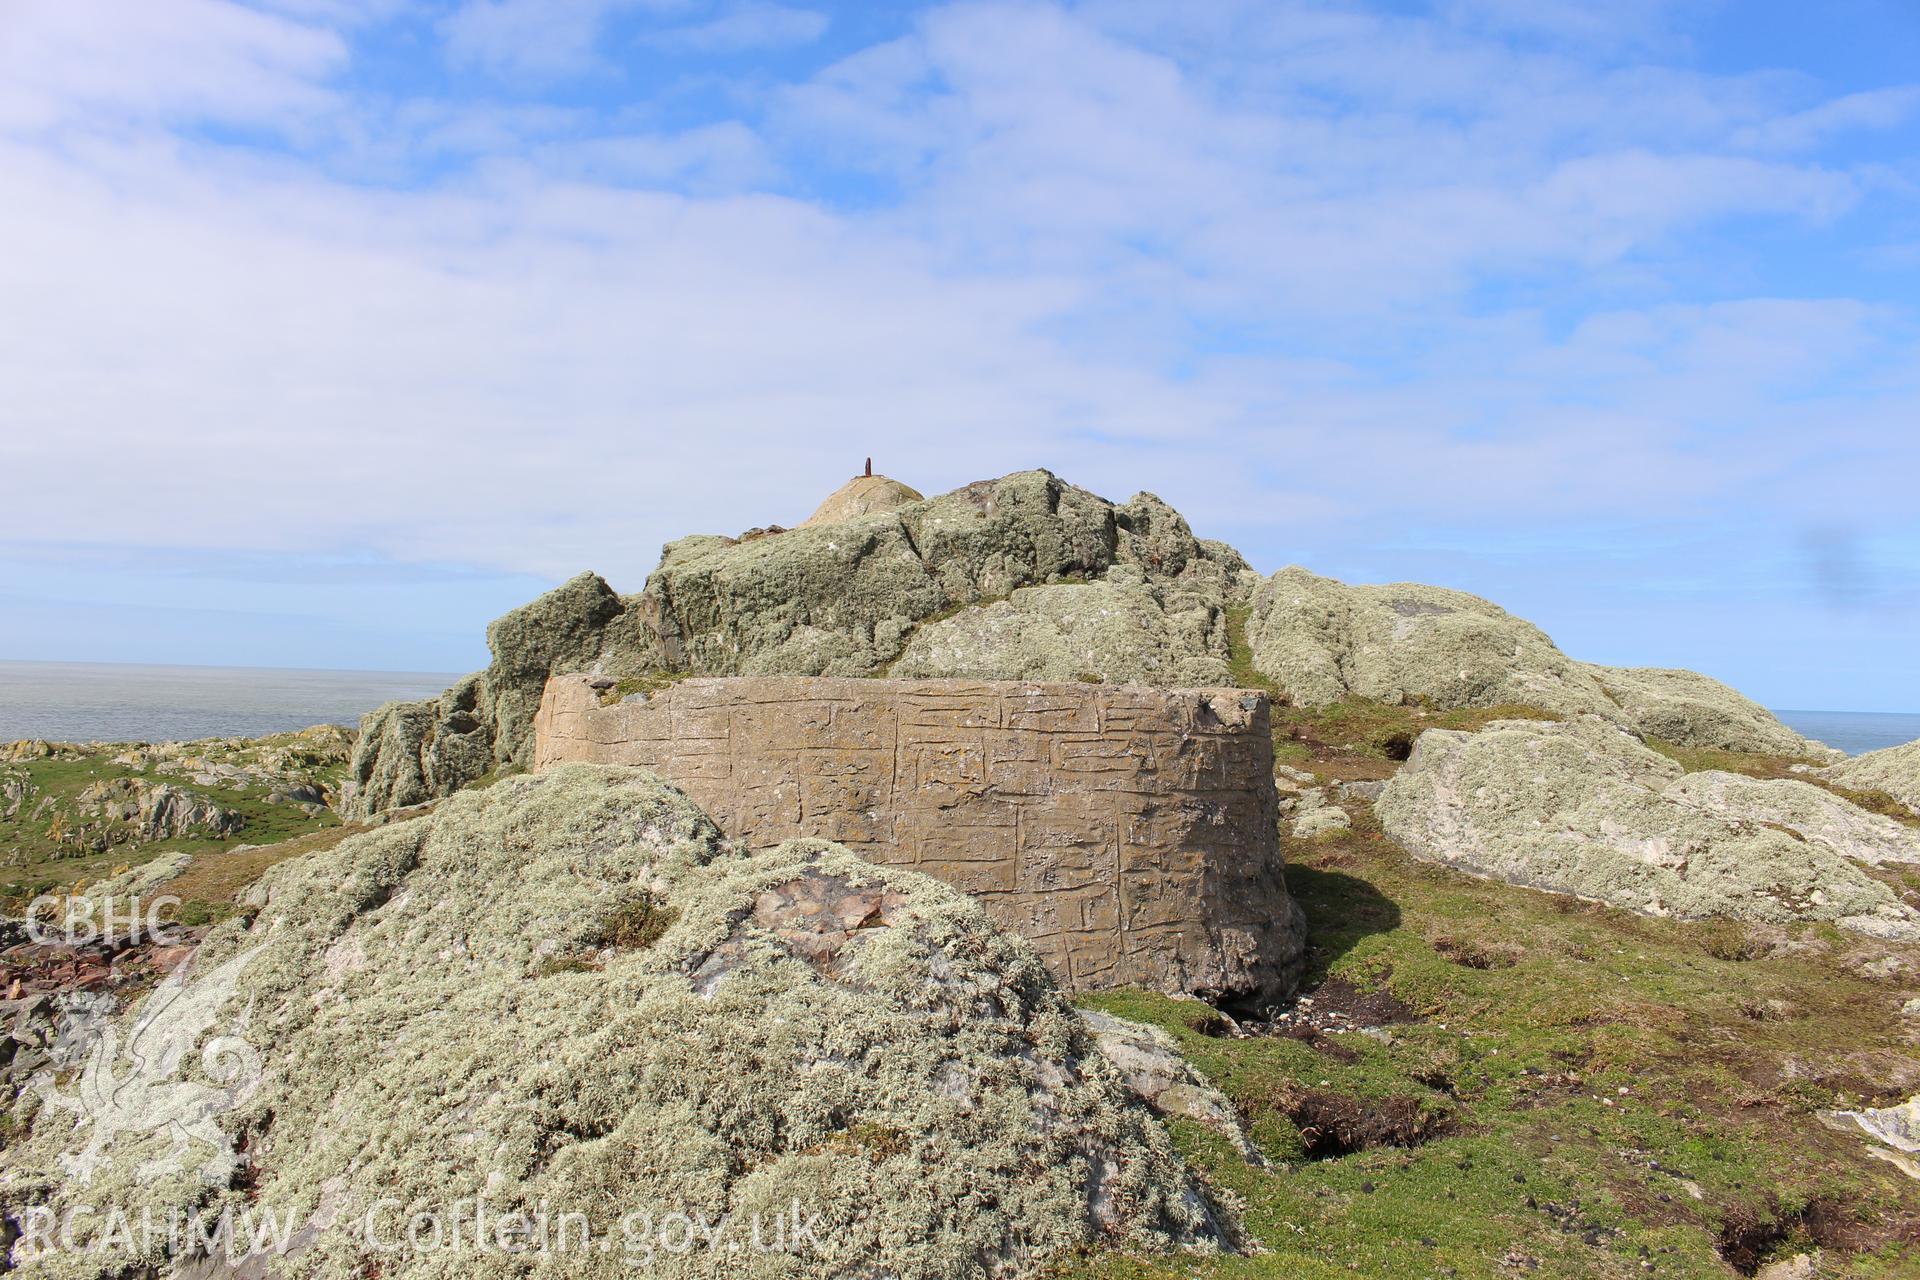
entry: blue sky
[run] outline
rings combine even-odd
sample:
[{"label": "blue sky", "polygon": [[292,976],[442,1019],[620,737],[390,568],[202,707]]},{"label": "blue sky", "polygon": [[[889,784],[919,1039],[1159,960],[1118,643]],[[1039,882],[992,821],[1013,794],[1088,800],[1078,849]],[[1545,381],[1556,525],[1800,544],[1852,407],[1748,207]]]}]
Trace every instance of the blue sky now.
[{"label": "blue sky", "polygon": [[274,0],[11,0],[0,12],[0,561],[0,657],[462,670],[481,664],[486,621],[582,567],[637,590],[668,538],[797,520],[865,458],[927,492],[1034,465],[1118,499],[1150,488],[1268,571],[1292,561],[1351,580],[1424,580],[1476,591],[1539,623],[1578,658],[1706,669],[1776,706],[1920,711],[1920,11],[1898,0],[1798,4],[1447,0],[1425,4],[1095,2],[825,5],[717,0]]}]

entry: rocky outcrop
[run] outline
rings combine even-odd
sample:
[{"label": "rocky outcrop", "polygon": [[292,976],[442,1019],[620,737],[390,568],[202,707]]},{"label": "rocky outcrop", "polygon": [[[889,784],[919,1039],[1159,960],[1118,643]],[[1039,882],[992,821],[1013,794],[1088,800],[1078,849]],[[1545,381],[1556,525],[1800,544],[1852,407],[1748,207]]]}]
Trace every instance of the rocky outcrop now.
[{"label": "rocky outcrop", "polygon": [[[0,1194],[13,1221],[40,1210],[74,1226],[35,1267],[69,1277],[124,1275],[130,1260],[102,1242],[110,1205],[134,1222],[246,1209],[300,1222],[283,1257],[247,1257],[230,1268],[160,1252],[140,1260],[143,1271],[214,1265],[209,1274],[523,1275],[529,1264],[573,1276],[631,1275],[635,1244],[670,1214],[738,1230],[718,1247],[648,1253],[648,1269],[670,1275],[975,1277],[1024,1275],[1085,1244],[1211,1247],[1222,1230],[1162,1133],[1027,950],[960,894],[914,873],[875,867],[824,841],[796,841],[753,855],[728,845],[689,801],[640,770],[572,765],[458,795],[426,818],[389,825],[276,867],[251,892],[249,914],[214,929],[192,962],[96,1044],[70,1087],[102,1105],[69,1107],[60,1083],[5,1152]],[[449,1250],[446,1236],[408,1231],[412,1212],[472,1213],[476,1197],[491,1220],[572,1213],[609,1252],[582,1246],[566,1257]],[[766,1227],[796,1207],[809,1227],[776,1256],[729,1252],[757,1215]]]},{"label": "rocky outcrop", "polygon": [[1197,539],[1175,512],[1147,494],[1121,507],[1037,470],[977,484],[880,515],[737,542],[708,536],[670,544],[645,590],[668,668],[717,675],[873,675],[894,661],[918,623],[934,615],[1006,597],[1020,588],[1072,578],[1098,578],[1118,563],[1136,566],[1145,580],[1174,582],[1180,593],[1222,596],[1242,561]]},{"label": "rocky outcrop", "polygon": [[1465,593],[1413,584],[1350,585],[1294,567],[1283,569],[1261,584],[1254,594],[1246,635],[1256,667],[1280,684],[1295,704],[1314,708],[1354,697],[1395,704],[1425,699],[1440,707],[1527,705],[1570,714],[1611,712],[1612,704],[1589,672],[1558,650],[1544,632],[1488,602]]},{"label": "rocky outcrop", "polygon": [[835,838],[871,861],[921,870],[976,897],[999,922],[1031,942],[1064,986],[1082,990],[1136,985],[1263,1009],[1290,995],[1303,956],[1304,924],[1286,889],[1277,839],[1271,732],[1266,698],[1257,692],[1009,682],[763,678],[689,679],[644,698],[604,705],[591,677],[552,679],[536,726],[535,767],[572,761],[644,765],[687,791],[727,834],[757,848],[804,836]]},{"label": "rocky outcrop", "polygon": [[1161,1114],[1179,1116],[1199,1122],[1220,1133],[1248,1163],[1263,1167],[1268,1164],[1246,1133],[1235,1105],[1184,1059],[1171,1037],[1157,1028],[1126,1020],[1097,1010],[1085,1009],[1079,1015],[1094,1035],[1102,1054],[1120,1070],[1130,1089]]},{"label": "rocky outcrop", "polygon": [[1826,769],[1823,776],[1839,785],[1861,791],[1878,791],[1891,796],[1920,816],[1920,740],[1902,745],[1871,752],[1841,762]]},{"label": "rocky outcrop", "polygon": [[1766,709],[1724,683],[1693,671],[1655,668],[1626,668],[1586,665],[1605,693],[1618,705],[1618,713],[1609,717],[1625,724],[1643,736],[1682,746],[1818,758],[1835,757],[1839,754],[1792,731]]},{"label": "rocky outcrop", "polygon": [[1881,938],[1920,941],[1920,915],[1855,861],[1920,863],[1920,833],[1859,809],[1805,782],[1756,780],[1717,772],[1691,774],[1613,725],[1586,718],[1561,722],[1502,721],[1477,734],[1432,730],[1422,734],[1409,761],[1384,790],[1375,807],[1386,833],[1415,854],[1508,882],[1567,893],[1649,914],[1687,918],[1722,916],[1775,923],[1820,920]]},{"label": "rocky outcrop", "polygon": [[127,840],[141,842],[180,838],[222,838],[240,831],[245,825],[244,817],[187,788],[168,783],[154,783],[142,778],[122,777],[92,782],[75,797],[75,813],[112,824],[111,843]]},{"label": "rocky outcrop", "polygon": [[1324,788],[1306,787],[1281,798],[1281,811],[1290,833],[1295,839],[1308,839],[1351,828],[1351,817],[1343,808],[1329,801]]},{"label": "rocky outcrop", "polygon": [[1412,584],[1350,585],[1293,566],[1276,573],[1255,590],[1246,635],[1256,667],[1279,684],[1296,705],[1318,707],[1353,698],[1396,704],[1423,701],[1437,708],[1527,706],[1569,715],[1595,715],[1677,745],[1799,756],[1831,756],[1828,750],[1797,735],[1758,705],[1718,681],[1689,671],[1603,667],[1575,661],[1560,651],[1543,631],[1485,600],[1459,591]]},{"label": "rocky outcrop", "polygon": [[973,677],[1192,686],[1221,686],[1233,684],[1227,660],[1228,645],[1222,601],[1190,601],[1186,609],[1169,608],[1168,589],[1149,583],[1135,566],[1115,566],[1102,581],[1023,588],[1004,601],[971,608],[919,627],[888,674],[907,677]]},{"label": "rocky outcrop", "polygon": [[[572,672],[625,676],[660,670],[707,675],[879,675],[895,662],[923,622],[937,617],[951,624],[949,653],[962,654],[958,636],[992,633],[994,622],[965,616],[972,606],[1000,601],[1028,587],[1103,579],[1118,565],[1132,569],[1115,587],[1153,588],[1125,598],[1130,607],[1167,613],[1133,627],[1101,625],[1076,607],[1037,608],[1060,631],[1059,616],[1075,614],[1067,629],[1098,640],[1116,676],[1172,685],[1220,669],[1226,655],[1225,607],[1250,588],[1251,572],[1230,547],[1197,539],[1180,515],[1151,494],[1118,505],[1034,470],[885,510],[739,539],[700,535],[670,543],[641,594],[621,597],[595,575],[583,574],[489,628],[491,664],[435,701],[388,705],[366,717],[349,772],[348,816],[360,817],[449,793],[492,770],[526,764],[532,716],[548,674]],[[1004,679],[1033,674],[1036,641],[1022,640],[1005,647],[1006,667],[972,673]],[[993,643],[964,646],[968,666],[987,667]],[[940,646],[929,643],[915,660],[933,669]]]},{"label": "rocky outcrop", "polygon": [[1892,1164],[1909,1177],[1920,1179],[1920,1096],[1889,1107],[1823,1112],[1821,1118],[1832,1127],[1857,1132],[1871,1141],[1868,1154]]},{"label": "rocky outcrop", "polygon": [[1450,707],[1532,706],[1568,715],[1593,714],[1684,746],[1802,755],[1824,754],[1726,686],[1694,673],[1593,667],[1567,658],[1541,630],[1469,594],[1416,585],[1352,586],[1290,567],[1262,583],[1233,548],[1198,538],[1180,514],[1149,493],[1118,505],[1042,471],[1026,471],[926,499],[883,477],[859,477],[798,529],[759,529],[737,539],[703,534],[671,542],[640,594],[622,597],[595,575],[583,574],[489,628],[490,664],[437,699],[385,706],[364,719],[342,811],[355,818],[440,797],[489,773],[527,765],[531,720],[549,674],[899,677],[1070,680],[1177,687],[1231,683],[1230,610],[1251,604],[1246,636],[1254,665],[1304,707],[1354,698]]},{"label": "rocky outcrop", "polygon": [[245,825],[242,817],[187,789],[167,783],[143,790],[134,819],[145,840],[153,840],[191,836],[223,837],[237,832]]},{"label": "rocky outcrop", "polygon": [[923,495],[913,488],[884,476],[868,474],[850,480],[826,499],[799,527],[803,528],[842,523],[865,516],[890,512],[923,500]]}]

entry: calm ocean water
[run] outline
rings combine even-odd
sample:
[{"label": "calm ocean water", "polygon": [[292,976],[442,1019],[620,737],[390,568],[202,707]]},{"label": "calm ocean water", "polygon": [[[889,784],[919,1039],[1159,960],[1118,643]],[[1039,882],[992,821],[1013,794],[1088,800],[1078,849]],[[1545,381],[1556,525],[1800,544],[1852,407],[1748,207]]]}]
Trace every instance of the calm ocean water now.
[{"label": "calm ocean water", "polygon": [[1839,712],[1811,710],[1777,710],[1773,713],[1796,732],[1851,754],[1858,754],[1920,740],[1920,714],[1902,713]]},{"label": "calm ocean water", "polygon": [[[435,696],[459,677],[445,673],[386,672],[0,661],[0,742],[32,737],[72,741],[164,741],[219,736],[251,736],[291,730],[319,723],[356,724],[361,714],[389,700]],[[1920,714],[1782,710],[1775,713],[1796,731],[1853,754],[1920,740]]]},{"label": "calm ocean water", "polygon": [[26,738],[72,741],[169,741],[221,736],[257,736],[326,723],[356,724],[361,714],[387,701],[435,696],[458,678],[448,674],[0,661],[0,742]]}]

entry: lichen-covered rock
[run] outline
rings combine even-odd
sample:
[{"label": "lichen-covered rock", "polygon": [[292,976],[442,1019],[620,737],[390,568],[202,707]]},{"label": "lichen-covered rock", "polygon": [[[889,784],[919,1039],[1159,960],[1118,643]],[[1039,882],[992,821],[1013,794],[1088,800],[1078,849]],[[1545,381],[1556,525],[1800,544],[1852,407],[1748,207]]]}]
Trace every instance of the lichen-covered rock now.
[{"label": "lichen-covered rock", "polygon": [[898,677],[973,677],[1211,687],[1231,685],[1224,609],[1203,604],[1181,611],[1168,610],[1165,589],[1146,582],[1139,568],[1117,565],[1101,581],[1023,588],[1004,601],[970,607],[917,629],[888,674]]},{"label": "lichen-covered rock", "polygon": [[1920,1179],[1920,1117],[1920,1095],[1888,1107],[1821,1112],[1821,1119],[1831,1127],[1861,1133],[1877,1145],[1868,1147],[1868,1154],[1892,1164],[1910,1178]]},{"label": "lichen-covered rock", "polygon": [[[1649,914],[1687,918],[1722,916],[1775,923],[1819,920],[1887,939],[1920,940],[1920,915],[1848,859],[1871,850],[1885,856],[1887,831],[1845,802],[1807,796],[1808,783],[1756,781],[1711,773],[1686,776],[1678,765],[1612,725],[1587,717],[1563,722],[1501,721],[1476,734],[1432,729],[1421,735],[1408,762],[1386,787],[1375,807],[1387,834],[1415,854],[1500,880],[1562,892]],[[1920,842],[1909,841],[1908,856],[1920,860]]]},{"label": "lichen-covered rock", "polygon": [[1619,705],[1618,719],[1644,736],[1684,746],[1792,756],[1830,757],[1838,754],[1794,732],[1767,710],[1724,683],[1690,670],[1651,668],[1626,668],[1586,665],[1608,696]]},{"label": "lichen-covered rock", "polygon": [[1255,666],[1282,686],[1295,705],[1318,707],[1351,698],[1398,704],[1423,700],[1438,708],[1530,706],[1569,715],[1594,715],[1682,746],[1807,756],[1829,756],[1828,750],[1795,734],[1763,708],[1716,680],[1684,670],[1608,668],[1572,660],[1538,628],[1481,598],[1457,591],[1415,584],[1349,585],[1293,566],[1280,571],[1256,588],[1246,634]]},{"label": "lichen-covered rock", "polygon": [[1281,812],[1292,836],[1298,839],[1311,839],[1327,833],[1351,829],[1352,819],[1344,809],[1328,801],[1324,788],[1306,787],[1291,796],[1282,796]]},{"label": "lichen-covered rock", "polygon": [[1162,1114],[1187,1117],[1219,1132],[1247,1162],[1264,1168],[1267,1163],[1245,1131],[1235,1105],[1182,1057],[1173,1039],[1158,1028],[1126,1020],[1097,1010],[1083,1009],[1079,1015],[1092,1032],[1103,1055],[1119,1069],[1131,1090]]},{"label": "lichen-covered rock", "polygon": [[1843,786],[1857,790],[1882,792],[1893,797],[1920,816],[1920,740],[1910,743],[1867,753],[1841,762],[1826,769],[1823,776]]},{"label": "lichen-covered rock", "polygon": [[386,704],[364,717],[349,765],[340,811],[352,819],[439,798],[504,766],[524,766],[531,737],[531,724],[548,676],[556,672],[587,670],[627,676],[662,665],[657,639],[644,621],[643,602],[620,598],[599,576],[586,572],[490,624],[487,635],[492,660],[486,670],[466,677],[435,699]]},{"label": "lichen-covered rock", "polygon": [[1920,830],[1872,813],[1819,786],[1793,779],[1763,780],[1722,771],[1705,771],[1687,774],[1665,790],[1667,799],[1735,822],[1758,823],[1792,832],[1807,842],[1818,844],[1846,858],[1876,866],[1888,863],[1920,864]]},{"label": "lichen-covered rock", "polygon": [[437,699],[387,703],[365,717],[349,765],[342,808],[349,817],[364,818],[385,810],[416,805],[451,793],[494,768],[495,731],[488,685],[482,674],[467,676]]},{"label": "lichen-covered rock", "polygon": [[1293,566],[1275,573],[1255,591],[1247,634],[1255,666],[1282,686],[1297,706],[1322,706],[1353,697],[1396,704],[1424,698],[1441,707],[1528,705],[1569,714],[1608,714],[1616,709],[1589,672],[1562,653],[1541,630],[1486,601],[1462,592],[1413,584],[1349,585]]},{"label": "lichen-covered rock", "polygon": [[[460,794],[423,819],[390,825],[273,869],[251,893],[249,915],[216,928],[193,961],[101,1040],[72,1086],[84,1107],[56,1091],[0,1159],[0,1200],[14,1222],[92,1205],[50,1255],[18,1242],[13,1257],[25,1276],[207,1275],[472,1277],[629,1275],[636,1262],[668,1276],[1019,1276],[1084,1243],[1210,1246],[1222,1230],[1167,1141],[1024,945],[997,930],[971,900],[914,873],[877,868],[824,841],[796,841],[753,856],[731,847],[686,799],[641,770],[571,765]],[[110,1245],[106,1205],[131,1217],[274,1213],[299,1224],[285,1253],[224,1264],[170,1254],[165,1232],[134,1257]],[[491,1219],[572,1215],[611,1251],[522,1254],[474,1246],[474,1203]],[[789,1213],[808,1224],[784,1252],[731,1252],[724,1243]],[[672,1217],[737,1230],[717,1247],[670,1251],[652,1233]],[[438,1215],[443,1235],[409,1230],[419,1212]],[[464,1205],[467,1247],[447,1238]]]},{"label": "lichen-covered rock", "polygon": [[[354,818],[444,795],[498,767],[525,764],[532,717],[548,674],[578,672],[625,677],[660,668],[702,675],[878,675],[894,662],[924,619],[1045,584],[1103,579],[1117,566],[1130,569],[1128,607],[1165,612],[1162,621],[1142,615],[1137,628],[1101,628],[1097,640],[1113,644],[1118,677],[1169,685],[1219,682],[1226,650],[1224,609],[1250,592],[1253,574],[1232,549],[1195,538],[1184,518],[1148,493],[1119,506],[1042,471],[1029,471],[898,506],[876,501],[874,511],[738,539],[701,534],[670,543],[641,594],[622,597],[596,576],[585,573],[490,627],[491,664],[437,700],[389,705],[364,719],[343,811]],[[1081,641],[1045,635],[1053,611],[1043,607],[1029,634],[1002,643],[997,632],[966,649],[979,662],[1001,647],[1011,667],[972,674],[1009,678],[1039,674],[1025,668]]]}]

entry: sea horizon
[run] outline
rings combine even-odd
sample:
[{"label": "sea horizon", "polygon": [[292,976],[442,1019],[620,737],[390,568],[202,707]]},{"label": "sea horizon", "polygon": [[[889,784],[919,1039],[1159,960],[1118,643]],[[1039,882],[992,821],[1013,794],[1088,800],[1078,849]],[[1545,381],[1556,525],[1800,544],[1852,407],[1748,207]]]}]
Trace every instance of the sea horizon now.
[{"label": "sea horizon", "polygon": [[363,714],[387,702],[435,696],[461,676],[455,673],[288,667],[88,662],[0,659],[0,741],[31,739],[78,742],[158,742],[230,737],[255,737],[323,724],[356,725]]},{"label": "sea horizon", "polygon": [[[356,725],[363,714],[389,701],[433,697],[460,678],[461,673],[365,669],[0,659],[0,742],[34,738],[72,742],[173,741],[218,737],[257,736],[323,724]],[[1853,755],[1920,739],[1920,713],[1779,707],[1771,711],[1795,731]]]}]

